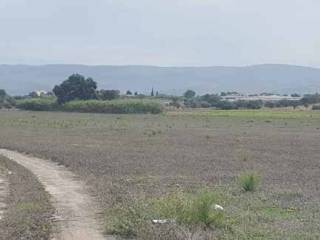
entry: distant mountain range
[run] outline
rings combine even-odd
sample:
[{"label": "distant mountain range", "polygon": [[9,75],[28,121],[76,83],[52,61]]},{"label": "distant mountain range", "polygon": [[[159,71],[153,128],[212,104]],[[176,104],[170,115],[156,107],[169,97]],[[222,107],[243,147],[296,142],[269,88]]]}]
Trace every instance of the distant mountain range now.
[{"label": "distant mountain range", "polygon": [[242,67],[166,67],[144,66],[98,66],[76,65],[44,65],[40,66],[18,65],[0,65],[0,89],[5,89],[9,94],[16,95],[26,94],[35,90],[52,90],[54,85],[58,84],[74,73],[78,73],[92,78],[98,82],[99,88],[108,89],[118,89],[124,92],[127,90],[136,91],[143,93],[149,93],[152,88],[161,93],[174,94],[180,94],[188,89],[192,89],[200,93],[217,93],[223,91],[237,91],[243,93],[259,93],[263,92],[284,93],[309,93],[320,92],[320,69],[300,66],[271,64],[257,65]]}]

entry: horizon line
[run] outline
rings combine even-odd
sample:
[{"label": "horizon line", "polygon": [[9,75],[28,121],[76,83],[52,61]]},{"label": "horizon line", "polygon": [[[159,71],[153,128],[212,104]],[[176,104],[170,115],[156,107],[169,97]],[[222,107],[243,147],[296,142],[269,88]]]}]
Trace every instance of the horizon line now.
[{"label": "horizon line", "polygon": [[154,65],[132,64],[122,64],[124,65],[118,64],[92,64],[70,63],[60,63],[38,64],[12,64],[0,63],[0,66],[26,66],[33,67],[54,66],[74,66],[95,67],[145,67],[166,68],[244,68],[262,66],[282,66],[297,67],[301,67],[315,69],[320,69],[320,67],[311,66],[305,65],[290,64],[282,63],[265,63],[259,64],[237,65],[205,65],[201,66],[193,65],[177,66],[173,65],[169,66]]}]

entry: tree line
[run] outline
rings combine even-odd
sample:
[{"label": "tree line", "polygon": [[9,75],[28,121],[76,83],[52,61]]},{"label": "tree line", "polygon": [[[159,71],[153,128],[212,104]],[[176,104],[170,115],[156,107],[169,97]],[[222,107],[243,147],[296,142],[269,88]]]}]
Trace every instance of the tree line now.
[{"label": "tree line", "polygon": [[[311,105],[318,104],[320,103],[320,94],[308,94],[304,95],[301,99],[297,100],[292,100],[284,99],[272,101],[252,100],[241,100],[229,101],[224,99],[225,96],[239,93],[235,92],[223,92],[219,94],[206,94],[197,96],[195,91],[191,90],[187,90],[184,94],[182,98],[174,98],[171,103],[171,105],[178,107],[184,106],[192,108],[213,108],[226,110],[239,109],[259,109],[263,107],[272,108],[291,107],[296,108],[299,106],[309,107]],[[291,97],[299,98],[301,95],[294,93],[296,94],[291,94]],[[264,93],[260,95],[269,96],[274,95],[272,94]],[[316,105],[312,109],[317,110],[320,106]],[[250,96],[256,96],[255,94]]]},{"label": "tree line", "polygon": [[[102,89],[98,90],[98,85],[91,77],[87,78],[79,74],[73,74],[60,84],[53,87],[53,90],[43,96],[42,93],[33,92],[27,97],[10,97],[4,90],[0,90],[0,108],[11,108],[15,106],[29,109],[30,110],[45,110],[62,109],[62,106],[73,101],[81,101],[74,105],[70,104],[68,109],[72,106],[80,107],[82,101],[107,101],[121,99],[120,90],[110,90]],[[197,95],[195,91],[191,90],[187,90],[182,96],[169,96],[164,94],[160,94],[152,88],[150,95],[147,96],[136,92],[127,91],[125,96],[134,98],[145,99],[161,98],[170,101],[169,105],[176,107],[203,108],[230,109],[259,109],[263,107],[273,108],[286,107],[291,107],[295,108],[299,106],[309,107],[308,106],[320,103],[320,95],[317,93],[304,95],[300,100],[290,100],[284,99],[276,101],[248,100],[241,100],[231,101],[225,100],[225,96],[239,94],[236,92],[223,92],[219,94],[211,94]],[[106,104],[95,103],[98,107],[103,105],[106,109]],[[273,95],[268,93],[264,93],[260,95],[266,96]],[[301,97],[297,94],[292,94],[291,97]],[[314,105],[314,109],[320,108],[318,105]],[[39,100],[29,101],[30,98]],[[94,109],[93,104],[89,105]],[[100,111],[107,111],[105,108]],[[87,107],[82,106],[82,110]]]}]

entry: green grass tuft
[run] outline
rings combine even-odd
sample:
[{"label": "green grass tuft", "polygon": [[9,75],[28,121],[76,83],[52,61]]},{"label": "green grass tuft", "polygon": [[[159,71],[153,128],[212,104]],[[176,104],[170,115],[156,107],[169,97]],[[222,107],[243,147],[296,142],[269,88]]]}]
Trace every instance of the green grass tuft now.
[{"label": "green grass tuft", "polygon": [[242,189],[247,192],[252,192],[256,190],[260,182],[260,177],[258,174],[254,173],[244,173],[239,176],[239,183]]}]

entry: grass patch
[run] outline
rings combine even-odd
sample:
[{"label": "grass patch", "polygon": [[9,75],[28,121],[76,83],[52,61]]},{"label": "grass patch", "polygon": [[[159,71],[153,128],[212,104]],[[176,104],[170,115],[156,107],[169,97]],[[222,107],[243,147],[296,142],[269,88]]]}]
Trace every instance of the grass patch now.
[{"label": "grass patch", "polygon": [[[294,207],[282,207],[278,201],[274,199],[272,195],[265,195],[260,192],[255,192],[251,194],[242,194],[231,187],[222,188],[212,191],[204,190],[194,193],[187,193],[179,191],[157,198],[145,199],[133,201],[127,201],[118,205],[106,214],[107,220],[106,232],[128,238],[165,240],[169,239],[178,240],[183,239],[198,240],[213,239],[224,240],[239,239],[243,240],[282,239],[296,239],[297,234],[306,237],[308,232],[301,232],[304,228],[303,224],[299,225],[299,218],[310,218],[308,211],[303,211]],[[161,224],[152,224],[153,219],[168,221]],[[283,223],[288,228],[295,227],[290,231],[283,231]],[[219,211],[215,207],[216,204],[222,205],[224,209]],[[304,239],[317,239],[315,238],[301,238]],[[294,204],[290,200],[289,204]],[[314,237],[315,235],[309,234]]]},{"label": "grass patch", "polygon": [[275,206],[273,207],[266,207],[261,209],[262,216],[263,215],[271,219],[277,219],[284,220],[288,219],[293,218],[297,215],[298,210],[294,208],[286,208],[286,209]]},{"label": "grass patch", "polygon": [[[153,222],[153,220],[161,220],[165,222],[158,225],[159,227],[170,226],[175,229],[177,236],[182,236],[186,234],[186,232],[193,234],[199,230],[203,232],[208,231],[219,231],[227,228],[227,221],[224,215],[224,211],[216,208],[216,204],[220,204],[224,201],[222,196],[212,191],[203,190],[196,193],[188,193],[178,192],[167,195],[158,199],[151,199],[129,202],[117,206],[107,213],[107,221],[106,232],[110,234],[114,234],[126,237],[136,237],[142,235],[145,231],[147,227],[151,228],[152,224],[158,224]],[[157,234],[162,234],[167,235],[166,231]]]}]

